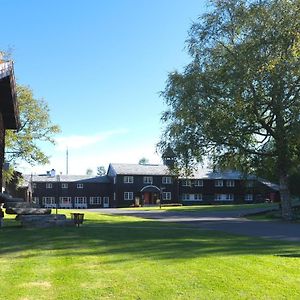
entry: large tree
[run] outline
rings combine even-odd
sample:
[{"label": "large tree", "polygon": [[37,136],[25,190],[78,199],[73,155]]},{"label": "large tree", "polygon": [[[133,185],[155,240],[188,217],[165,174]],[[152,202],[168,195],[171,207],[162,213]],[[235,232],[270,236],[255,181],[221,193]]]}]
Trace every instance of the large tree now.
[{"label": "large tree", "polygon": [[161,119],[167,124],[159,146],[163,152],[170,144],[177,157],[177,166],[190,167],[207,157],[216,165],[228,165],[255,170],[264,165],[272,169],[280,184],[280,188],[283,218],[292,219],[292,211],[287,182],[289,174],[295,166],[299,166],[300,149],[300,0],[258,0],[254,1],[238,0],[211,0],[211,10],[191,26],[187,43],[191,61],[182,72],[174,72],[169,74],[166,87],[162,94],[168,107]]},{"label": "large tree", "polygon": [[41,150],[41,142],[47,142],[54,143],[54,139],[53,136],[60,131],[59,127],[51,122],[48,105],[44,100],[40,100],[35,98],[32,91],[29,87],[18,85],[17,88],[17,97],[21,126],[19,131],[8,130],[6,134],[5,160],[15,167],[20,161],[25,161],[31,165],[48,163],[48,156]]}]

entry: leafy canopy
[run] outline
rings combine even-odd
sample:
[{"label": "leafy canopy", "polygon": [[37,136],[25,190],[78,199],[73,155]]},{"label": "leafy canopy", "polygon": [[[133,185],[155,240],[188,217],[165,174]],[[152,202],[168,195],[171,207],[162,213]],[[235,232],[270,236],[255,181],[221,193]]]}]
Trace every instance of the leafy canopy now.
[{"label": "leafy canopy", "polygon": [[247,1],[243,0],[212,0],[212,10],[192,25],[187,42],[188,51],[192,59],[182,72],[177,71],[169,74],[166,87],[162,94],[168,107],[161,118],[166,126],[159,146],[162,153],[170,144],[177,157],[177,166],[189,168],[202,161],[207,156],[213,164],[240,168],[257,169],[263,163],[280,177],[288,174],[295,165],[299,166],[300,146],[300,59],[300,1],[284,0]]},{"label": "leafy canopy", "polygon": [[6,147],[5,160],[15,165],[21,161],[25,161],[31,165],[48,163],[48,156],[42,151],[40,146],[41,142],[47,142],[54,143],[53,135],[60,132],[59,127],[51,122],[47,103],[43,100],[39,100],[34,98],[32,90],[28,87],[19,85],[17,87],[17,98],[20,115],[21,127],[19,131],[7,130],[6,135]]}]

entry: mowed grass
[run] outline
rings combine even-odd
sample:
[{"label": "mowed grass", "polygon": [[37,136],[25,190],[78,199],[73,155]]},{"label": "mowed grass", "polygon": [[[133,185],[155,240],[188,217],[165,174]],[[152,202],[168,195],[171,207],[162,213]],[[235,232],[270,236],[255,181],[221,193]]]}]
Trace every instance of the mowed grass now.
[{"label": "mowed grass", "polygon": [[6,226],[0,230],[0,283],[1,299],[18,299],[22,300],[41,299],[202,299],[300,299],[300,244],[258,239],[184,227],[177,224],[167,224],[126,217],[100,215],[93,213],[85,213],[86,221],[82,227],[35,229],[27,229],[15,226],[15,221],[6,219]]},{"label": "mowed grass", "polygon": [[141,211],[139,210],[148,211],[153,211],[157,210],[166,211],[173,211],[180,212],[178,211],[187,212],[197,212],[220,211],[224,211],[245,210],[257,208],[270,209],[276,209],[280,206],[279,205],[278,203],[258,203],[256,204],[235,204],[205,205],[201,205],[179,206],[162,206],[161,208],[158,206],[133,207],[125,208],[120,208],[120,210],[132,210]]}]

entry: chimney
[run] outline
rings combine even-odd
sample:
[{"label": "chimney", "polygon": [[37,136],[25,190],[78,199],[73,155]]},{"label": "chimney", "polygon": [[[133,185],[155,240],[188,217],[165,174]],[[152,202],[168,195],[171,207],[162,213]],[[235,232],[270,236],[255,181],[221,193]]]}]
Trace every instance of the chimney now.
[{"label": "chimney", "polygon": [[50,172],[50,176],[53,177],[55,177],[56,173],[55,169],[52,169]]}]

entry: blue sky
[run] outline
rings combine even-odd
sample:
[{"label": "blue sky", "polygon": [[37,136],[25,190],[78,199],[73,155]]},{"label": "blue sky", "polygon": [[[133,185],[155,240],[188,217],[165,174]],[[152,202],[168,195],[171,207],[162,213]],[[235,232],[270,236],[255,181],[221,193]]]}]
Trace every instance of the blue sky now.
[{"label": "blue sky", "polygon": [[187,33],[193,21],[207,10],[207,1],[195,0],[87,0],[83,1],[51,0],[0,0],[1,8],[1,23],[6,24],[1,31],[0,49],[5,50],[12,47],[17,81],[32,88],[36,97],[45,99],[50,107],[51,119],[61,127],[62,132],[57,137],[57,146],[44,145],[43,150],[52,157],[49,165],[33,167],[25,165],[20,166],[21,171],[28,173],[40,173],[52,168],[65,174],[65,154],[67,145],[69,149],[69,174],[84,174],[89,167],[96,172],[96,167],[100,165],[107,166],[109,162],[120,162],[137,163],[140,158],[145,157],[152,163],[160,163],[160,158],[155,153],[155,145],[159,141],[162,125],[160,117],[164,108],[163,99],[158,95],[164,88],[168,73],[181,68],[190,61],[185,49]]}]

